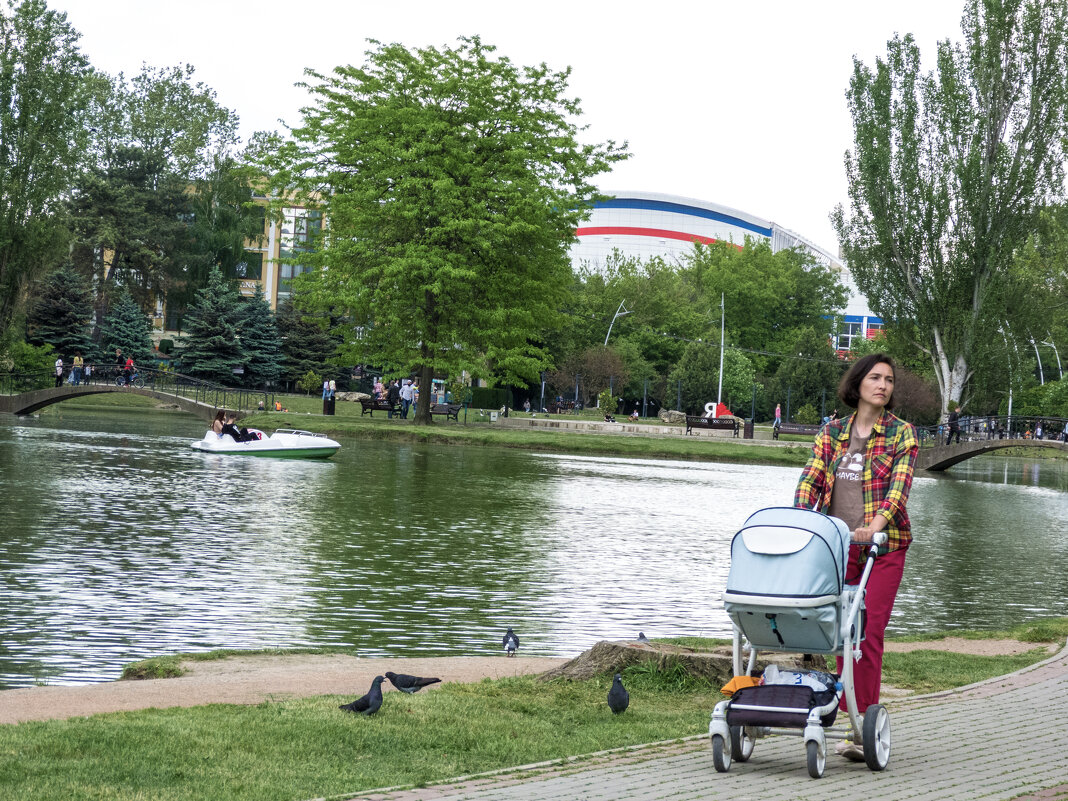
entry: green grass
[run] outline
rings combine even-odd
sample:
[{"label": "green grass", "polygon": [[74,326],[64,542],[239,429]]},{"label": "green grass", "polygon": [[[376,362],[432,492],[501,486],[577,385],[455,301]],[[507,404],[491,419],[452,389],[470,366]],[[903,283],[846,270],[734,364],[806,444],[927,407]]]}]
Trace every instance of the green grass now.
[{"label": "green grass", "polygon": [[655,689],[656,681],[633,679],[631,707],[624,716],[612,716],[604,700],[611,681],[606,678],[584,682],[541,683],[533,679],[507,679],[470,684],[452,684],[414,696],[388,692],[382,709],[374,718],[348,715],[336,707],[352,697],[326,696],[248,706],[211,705],[189,709],[154,710],[0,727],[0,781],[6,799],[183,799],[299,799],[334,796],[383,786],[424,784],[460,775],[699,733],[719,695],[707,685],[701,690]]}]

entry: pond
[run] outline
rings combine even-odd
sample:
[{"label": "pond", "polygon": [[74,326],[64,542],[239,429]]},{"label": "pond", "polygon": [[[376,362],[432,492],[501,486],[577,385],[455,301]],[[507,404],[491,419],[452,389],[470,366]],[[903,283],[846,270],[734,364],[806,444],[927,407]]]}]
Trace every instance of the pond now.
[{"label": "pond", "polygon": [[[204,424],[181,413],[57,409],[35,420],[0,418],[0,490],[7,503],[0,525],[0,687],[116,679],[124,664],[154,655],[210,649],[346,645],[366,656],[468,655],[498,652],[504,628],[514,626],[525,654],[574,655],[601,639],[677,635],[730,636],[720,597],[728,571],[730,539],[748,515],[761,507],[790,504],[797,468],[539,454],[482,447],[440,447],[349,441],[327,462],[204,455],[189,448]],[[1039,616],[1068,614],[1068,580],[1061,561],[1067,545],[1068,475],[1063,461],[983,458],[960,464],[942,477],[917,476],[910,504],[916,535],[890,630],[894,632],[1003,627]]]}]

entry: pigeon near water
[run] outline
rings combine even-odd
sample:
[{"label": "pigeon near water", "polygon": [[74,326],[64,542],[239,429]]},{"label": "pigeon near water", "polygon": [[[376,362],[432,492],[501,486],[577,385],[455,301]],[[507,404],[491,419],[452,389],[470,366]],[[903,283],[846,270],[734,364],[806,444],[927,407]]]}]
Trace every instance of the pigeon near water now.
[{"label": "pigeon near water", "polygon": [[502,644],[507,656],[514,656],[519,646],[519,639],[510,626],[502,639]]},{"label": "pigeon near water", "polygon": [[619,714],[626,710],[629,704],[629,692],[622,686],[621,675],[617,673],[614,677],[612,686],[607,695],[607,701],[610,708],[614,714]]},{"label": "pigeon near water", "polygon": [[648,643],[652,642],[643,634],[645,633],[640,631],[636,640],[643,643]]},{"label": "pigeon near water", "polygon": [[377,676],[373,679],[371,687],[367,694],[353,701],[348,704],[340,705],[339,709],[351,712],[370,716],[376,713],[382,705],[383,697],[381,689],[381,685],[385,678],[384,676]]},{"label": "pigeon near water", "polygon": [[441,681],[440,678],[421,677],[405,674],[397,674],[391,671],[386,671],[385,676],[395,688],[403,692],[410,694],[417,692],[424,687]]}]

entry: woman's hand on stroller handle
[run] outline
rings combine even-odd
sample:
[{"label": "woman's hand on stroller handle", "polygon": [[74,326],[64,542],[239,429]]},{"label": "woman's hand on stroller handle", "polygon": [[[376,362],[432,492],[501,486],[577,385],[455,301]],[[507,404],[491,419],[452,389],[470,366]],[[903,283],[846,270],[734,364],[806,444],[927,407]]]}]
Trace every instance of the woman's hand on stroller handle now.
[{"label": "woman's hand on stroller handle", "polygon": [[874,544],[878,546],[885,545],[888,540],[888,535],[883,531],[876,531],[870,526],[860,526],[852,532],[851,541],[854,544]]}]

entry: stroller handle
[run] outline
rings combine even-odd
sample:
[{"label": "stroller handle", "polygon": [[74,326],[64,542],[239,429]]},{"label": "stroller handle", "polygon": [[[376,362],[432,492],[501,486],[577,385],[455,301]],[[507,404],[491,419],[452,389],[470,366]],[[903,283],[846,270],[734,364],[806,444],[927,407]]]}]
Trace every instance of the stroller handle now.
[{"label": "stroller handle", "polygon": [[873,544],[877,546],[884,546],[888,541],[888,535],[882,531],[873,533],[871,541],[858,542],[851,538],[851,544],[860,544],[864,545]]}]

